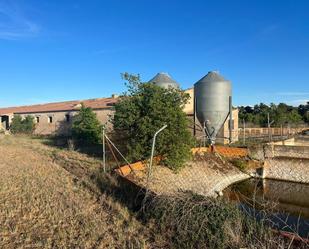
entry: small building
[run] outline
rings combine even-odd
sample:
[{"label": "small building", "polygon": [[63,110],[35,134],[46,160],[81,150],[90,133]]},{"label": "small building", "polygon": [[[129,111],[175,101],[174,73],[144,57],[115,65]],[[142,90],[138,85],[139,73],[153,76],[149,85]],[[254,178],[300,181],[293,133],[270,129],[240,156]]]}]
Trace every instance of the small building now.
[{"label": "small building", "polygon": [[43,104],[35,105],[14,107],[4,108],[0,108],[0,116],[2,129],[8,130],[11,123],[12,119],[15,114],[19,114],[23,118],[29,115],[33,117],[36,124],[35,129],[35,134],[47,135],[53,134],[58,135],[68,135],[71,133],[72,117],[78,113],[82,105],[92,108],[100,122],[103,124],[107,123],[109,116],[113,114],[114,110],[113,106],[117,101],[117,96],[109,98],[102,98],[83,100],[60,102]]}]

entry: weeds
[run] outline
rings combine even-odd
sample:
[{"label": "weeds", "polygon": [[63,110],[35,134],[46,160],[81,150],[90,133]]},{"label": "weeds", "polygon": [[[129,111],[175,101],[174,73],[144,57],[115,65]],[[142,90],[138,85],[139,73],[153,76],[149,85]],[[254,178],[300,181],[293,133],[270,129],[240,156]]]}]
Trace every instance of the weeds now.
[{"label": "weeds", "polygon": [[231,159],[230,162],[236,167],[243,172],[245,172],[248,167],[248,163],[245,159],[241,159],[237,158],[235,159]]},{"label": "weeds", "polygon": [[[277,235],[273,233],[267,225],[268,221],[266,216],[258,221],[252,217],[245,214],[235,205],[227,202],[222,199],[215,199],[207,198],[189,193],[184,193],[174,198],[161,196],[154,199],[148,202],[143,213],[145,220],[154,220],[158,227],[160,233],[164,236],[166,241],[170,241],[170,247],[173,248],[250,248],[287,248],[291,242],[283,239]],[[298,245],[294,247],[292,245],[288,248],[306,248],[306,245]]]}]

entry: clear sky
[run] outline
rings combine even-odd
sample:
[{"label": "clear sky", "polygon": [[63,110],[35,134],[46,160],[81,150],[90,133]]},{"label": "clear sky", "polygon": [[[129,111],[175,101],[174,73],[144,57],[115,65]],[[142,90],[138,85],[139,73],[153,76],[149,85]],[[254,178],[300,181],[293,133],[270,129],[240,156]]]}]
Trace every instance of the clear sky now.
[{"label": "clear sky", "polygon": [[109,96],[113,93],[122,93],[125,89],[119,73],[123,72],[140,73],[143,80],[147,81],[158,72],[167,72],[185,89],[190,87],[210,70],[217,70],[233,83],[234,105],[249,105],[261,102],[284,102],[295,105],[309,100],[309,0],[275,0],[271,1],[253,0],[234,1],[153,0],[0,0],[0,107],[56,101],[92,98]]}]

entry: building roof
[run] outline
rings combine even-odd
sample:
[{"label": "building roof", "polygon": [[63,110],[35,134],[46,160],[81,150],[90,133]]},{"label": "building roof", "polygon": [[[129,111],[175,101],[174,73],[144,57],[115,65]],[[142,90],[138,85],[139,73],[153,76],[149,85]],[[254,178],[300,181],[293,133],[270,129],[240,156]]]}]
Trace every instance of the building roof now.
[{"label": "building roof", "polygon": [[34,113],[49,112],[66,111],[70,111],[77,110],[81,107],[81,103],[82,103],[87,107],[89,107],[93,109],[104,109],[109,108],[115,104],[118,100],[118,98],[112,97],[110,98],[101,98],[82,100],[78,100],[61,102],[41,104],[15,107],[0,108],[0,115],[10,114],[14,113],[15,114]]}]

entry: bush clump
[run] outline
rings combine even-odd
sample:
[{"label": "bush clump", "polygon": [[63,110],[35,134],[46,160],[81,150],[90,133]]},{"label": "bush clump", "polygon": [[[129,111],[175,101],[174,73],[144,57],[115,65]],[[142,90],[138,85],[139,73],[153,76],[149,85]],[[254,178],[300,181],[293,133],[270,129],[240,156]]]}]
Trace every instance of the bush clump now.
[{"label": "bush clump", "polygon": [[96,115],[91,108],[87,107],[86,107],[82,104],[81,108],[79,112],[73,119],[72,129],[72,133],[73,139],[77,141],[78,143],[87,144],[99,144],[102,139],[102,126]]},{"label": "bush clump", "polygon": [[248,162],[246,160],[242,159],[232,159],[230,162],[236,167],[240,170],[243,171],[245,171],[246,170],[248,166]]},{"label": "bush clump", "polygon": [[189,193],[185,193],[177,197],[157,197],[148,203],[144,209],[144,218],[147,220],[153,220],[158,227],[159,233],[163,235],[165,241],[171,241],[167,248],[203,248],[207,249],[230,248],[287,248],[288,244],[292,248],[305,248],[305,245],[300,247],[291,246],[291,241],[282,239],[278,235],[274,234],[268,226],[268,216],[261,214],[259,222],[253,217],[243,212],[234,204],[221,199],[214,199],[196,195]]},{"label": "bush clump", "polygon": [[115,105],[115,114],[113,119],[113,123],[116,134],[120,135],[123,139],[122,144],[126,144],[127,155],[130,160],[134,161],[147,159],[150,155],[152,142],[153,137],[156,131],[166,124],[167,128],[157,137],[156,146],[156,154],[162,156],[163,160],[163,164],[174,170],[179,170],[191,156],[190,150],[193,143],[193,139],[188,129],[188,122],[186,115],[183,111],[183,107],[187,102],[190,96],[180,90],[171,88],[167,89],[162,88],[150,83],[142,83],[139,76],[131,75],[126,73],[122,76],[127,82],[128,91],[121,98],[119,102]]},{"label": "bush clump", "polygon": [[29,115],[27,116],[23,119],[22,118],[20,115],[17,114],[13,116],[12,122],[10,127],[10,131],[14,134],[32,134],[35,128],[34,119],[35,118]]}]

